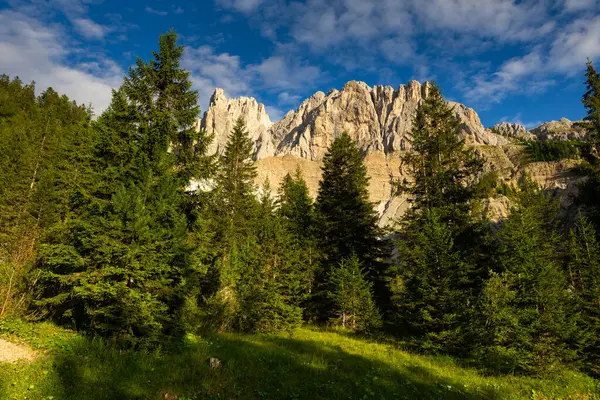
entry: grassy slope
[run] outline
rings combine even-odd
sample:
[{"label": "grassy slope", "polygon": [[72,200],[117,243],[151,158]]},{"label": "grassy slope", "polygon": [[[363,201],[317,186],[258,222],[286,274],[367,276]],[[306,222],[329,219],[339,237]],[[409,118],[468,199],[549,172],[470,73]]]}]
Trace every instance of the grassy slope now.
[{"label": "grassy slope", "polygon": [[[459,367],[449,358],[424,356],[407,353],[391,346],[353,338],[341,333],[304,329],[279,336],[222,334],[205,337],[190,337],[183,346],[175,350],[149,353],[121,353],[99,340],[91,340],[48,324],[31,324],[20,322],[0,322],[0,335],[14,341],[21,341],[41,351],[33,364],[0,364],[0,399],[161,399],[167,393],[189,399],[457,399],[540,399],[595,392],[599,383],[572,371],[546,380],[518,377],[485,377],[473,370]],[[207,361],[212,355],[224,361],[220,369],[211,369]],[[567,398],[591,399],[590,395]]]}]

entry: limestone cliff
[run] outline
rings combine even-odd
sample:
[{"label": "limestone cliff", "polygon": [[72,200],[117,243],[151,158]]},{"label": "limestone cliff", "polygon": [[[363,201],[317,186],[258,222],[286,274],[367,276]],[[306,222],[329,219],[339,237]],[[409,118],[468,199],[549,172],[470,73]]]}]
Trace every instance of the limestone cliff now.
[{"label": "limestone cliff", "polygon": [[537,127],[530,130],[530,133],[540,140],[564,140],[583,139],[587,136],[587,132],[581,125],[581,121],[571,121],[566,118],[562,118],[559,120],[546,122]]},{"label": "limestone cliff", "polygon": [[[363,82],[350,81],[340,90],[332,90],[328,93],[318,92],[302,102],[296,110],[290,111],[279,121],[272,123],[263,105],[252,98],[227,99],[222,89],[216,89],[210,101],[209,107],[197,127],[216,136],[210,150],[217,153],[222,151],[235,121],[240,116],[244,118],[255,145],[258,175],[257,183],[262,184],[267,178],[273,188],[277,187],[287,172],[292,173],[298,167],[302,170],[312,196],[316,196],[321,173],[320,166],[328,147],[341,132],[346,131],[356,141],[363,152],[370,179],[370,197],[381,216],[380,222],[383,226],[406,211],[409,205],[407,198],[392,198],[390,180],[404,175],[400,167],[399,154],[410,147],[410,134],[414,113],[427,96],[429,84],[412,81],[395,89],[389,86],[370,87]],[[461,134],[469,145],[475,146],[480,154],[486,157],[486,170],[497,170],[505,181],[512,181],[517,174],[519,146],[510,142],[507,136],[525,137],[522,129],[507,126],[502,128],[517,130],[504,136],[483,127],[476,111],[459,103],[449,102],[461,123]],[[551,166],[547,170],[531,171],[547,183],[554,183],[551,177]]]},{"label": "limestone cliff", "polygon": [[214,133],[215,137],[209,150],[211,153],[222,152],[227,142],[228,137],[236,120],[240,117],[244,119],[248,128],[256,145],[257,152],[262,155],[262,153],[272,153],[274,149],[268,148],[270,140],[265,140],[269,133],[269,129],[272,124],[263,104],[257,102],[254,98],[244,97],[233,99],[228,99],[225,95],[223,89],[217,88],[211,97],[209,109],[205,113],[198,127],[210,133]]},{"label": "limestone cliff", "polygon": [[536,139],[535,135],[531,134],[523,125],[516,123],[503,122],[494,126],[494,130],[498,133],[503,136],[509,137],[513,137],[519,139],[532,140]]}]

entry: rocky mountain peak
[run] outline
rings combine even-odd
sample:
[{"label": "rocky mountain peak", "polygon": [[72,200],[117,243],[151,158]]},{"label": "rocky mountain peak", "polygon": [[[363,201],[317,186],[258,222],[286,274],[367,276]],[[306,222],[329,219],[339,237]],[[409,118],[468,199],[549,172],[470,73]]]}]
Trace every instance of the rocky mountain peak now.
[{"label": "rocky mountain peak", "polygon": [[562,118],[559,120],[546,122],[537,127],[530,130],[530,133],[534,135],[537,139],[544,140],[563,140],[582,139],[586,137],[587,133],[586,129],[582,126],[581,121],[571,121],[566,118]]},{"label": "rocky mountain peak", "polygon": [[527,130],[522,124],[505,122],[500,123],[495,125],[493,129],[503,136],[512,137],[523,139],[534,139],[535,137],[527,131]]},{"label": "rocky mountain peak", "polygon": [[[235,99],[228,99],[222,89],[217,89],[211,98],[210,105],[199,126],[210,133],[214,133],[216,138],[211,150],[222,151],[235,119],[241,116],[246,120],[248,129],[256,145],[257,159],[274,156],[292,155],[320,162],[334,138],[343,131],[347,131],[359,145],[365,153],[380,152],[387,154],[406,149],[409,144],[409,137],[413,116],[421,103],[426,97],[431,84],[410,80],[407,85],[400,85],[396,91],[390,86],[376,86],[372,88],[362,81],[350,81],[339,91],[334,89],[325,94],[320,91],[303,101],[297,109],[287,113],[282,120],[272,123],[267,115],[264,105],[257,102],[254,98],[242,97]],[[501,139],[488,130],[484,129],[475,111],[457,103],[452,103],[456,114],[463,122],[463,133],[470,143],[496,145]]]},{"label": "rocky mountain peak", "polygon": [[209,149],[210,153],[220,152],[224,150],[229,135],[237,119],[241,117],[245,120],[248,130],[257,146],[257,152],[272,152],[274,149],[268,149],[261,143],[266,143],[270,141],[265,140],[268,130],[273,124],[270,119],[263,104],[257,102],[255,98],[250,97],[228,98],[223,89],[217,87],[211,97],[208,109],[205,113],[198,127],[216,135],[215,138]]},{"label": "rocky mountain peak", "polygon": [[[390,178],[404,177],[406,172],[402,170],[398,154],[409,148],[413,117],[417,109],[427,96],[431,86],[428,82],[422,84],[414,80],[397,87],[378,85],[372,87],[361,81],[349,81],[340,90],[332,89],[326,93],[319,91],[303,101],[297,109],[287,112],[281,120],[274,122],[270,120],[264,105],[250,97],[228,98],[222,89],[216,89],[211,98],[209,107],[196,127],[216,135],[210,151],[220,152],[224,149],[229,135],[237,118],[244,118],[255,146],[258,176],[255,182],[260,185],[267,179],[273,188],[277,188],[285,175],[301,169],[312,196],[316,196],[321,173],[321,163],[328,148],[335,138],[344,131],[348,132],[362,150],[370,181],[369,189],[370,197],[380,215],[380,224],[384,225],[402,214],[410,205],[406,197],[392,197]],[[448,102],[461,123],[461,133],[467,144],[476,147],[478,152],[486,157],[486,169],[499,171],[507,180],[516,175],[515,166],[510,156],[515,150],[507,137],[514,136],[534,137],[521,125],[505,123],[496,125],[494,129],[485,129],[475,111],[460,103]],[[569,135],[577,129],[577,124],[567,120],[562,120],[544,124],[536,129],[539,136]],[[550,170],[531,171],[531,176],[546,183],[556,175]]]}]

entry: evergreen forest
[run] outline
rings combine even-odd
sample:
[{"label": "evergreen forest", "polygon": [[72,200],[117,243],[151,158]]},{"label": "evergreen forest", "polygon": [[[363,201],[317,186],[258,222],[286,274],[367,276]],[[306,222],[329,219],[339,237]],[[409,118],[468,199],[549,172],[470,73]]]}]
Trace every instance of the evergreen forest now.
[{"label": "evergreen forest", "polygon": [[[244,120],[238,118],[222,153],[209,154],[212,137],[194,126],[201,113],[189,73],[180,65],[184,50],[174,31],[161,35],[155,54],[137,61],[112,95],[110,106],[99,115],[53,90],[4,75],[0,76],[0,337],[20,339],[44,351],[60,343],[60,371],[69,383],[44,383],[40,398],[153,398],[131,384],[152,387],[155,398],[320,398],[319,392],[332,398],[518,398],[526,391],[527,398],[540,399],[527,383],[573,373],[586,382],[585,398],[593,399],[600,374],[600,75],[589,61],[586,76],[587,90],[582,96],[589,138],[583,143],[530,142],[523,146],[534,162],[576,157],[582,161],[580,194],[569,213],[560,210],[559,198],[524,174],[505,192],[510,201],[510,214],[502,221],[491,221],[481,209],[496,181],[484,172],[485,159],[460,137],[461,124],[435,84],[413,118],[410,149],[397,157],[414,179],[391,181],[395,195],[410,195],[412,205],[400,220],[383,229],[369,197],[369,179],[362,152],[347,132],[338,132],[323,161],[317,197],[312,199],[301,171],[286,175],[279,188],[257,183],[253,143]],[[299,389],[308,382],[279,386],[260,375],[237,375],[236,364],[250,371],[265,362],[277,382],[298,379],[321,382],[318,377],[283,366],[285,356],[297,363],[312,352],[337,359],[327,364],[330,375],[359,362],[351,351],[360,343],[379,343],[392,353],[398,349],[432,363],[475,371],[485,379],[509,379],[505,390],[526,387],[513,397],[456,387],[456,383],[426,377],[422,371],[407,371],[420,378],[411,383],[378,365],[363,366],[332,377],[305,391]],[[30,376],[45,376],[54,364],[45,360],[31,372],[0,366],[0,395],[39,390]],[[191,388],[193,363],[204,364],[217,353],[227,376],[206,375],[207,382]],[[154,380],[182,371],[169,388],[153,387]],[[329,353],[309,347],[307,337],[327,343]],[[97,370],[78,370],[86,356],[96,361]],[[378,367],[384,371],[366,384],[360,381]],[[185,358],[181,352],[192,348],[205,358]],[[98,385],[98,393],[81,383],[86,376]],[[392,388],[398,382],[416,387],[408,391]],[[422,386],[427,379],[438,382],[436,388]],[[223,351],[206,350],[209,341]]]}]

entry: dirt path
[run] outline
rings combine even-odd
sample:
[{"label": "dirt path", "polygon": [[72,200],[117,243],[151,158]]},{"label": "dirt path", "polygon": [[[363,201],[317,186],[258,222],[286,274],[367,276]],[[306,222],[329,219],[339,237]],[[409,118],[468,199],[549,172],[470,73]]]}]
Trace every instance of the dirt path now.
[{"label": "dirt path", "polygon": [[24,346],[15,344],[7,341],[0,338],[0,363],[5,362],[14,362],[21,359],[32,360],[34,357],[34,352],[30,349]]}]

